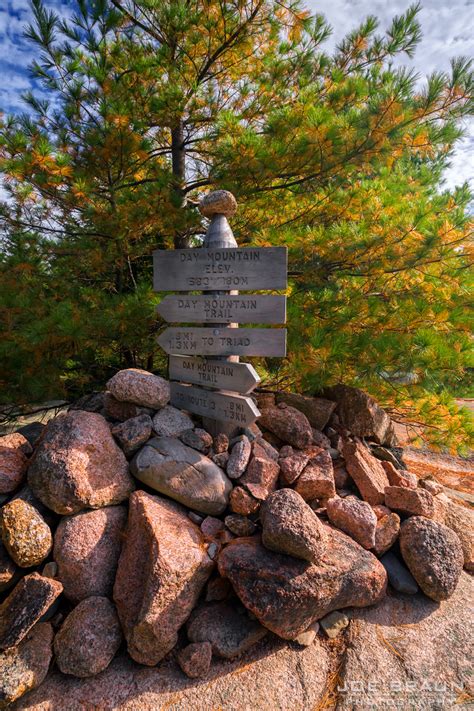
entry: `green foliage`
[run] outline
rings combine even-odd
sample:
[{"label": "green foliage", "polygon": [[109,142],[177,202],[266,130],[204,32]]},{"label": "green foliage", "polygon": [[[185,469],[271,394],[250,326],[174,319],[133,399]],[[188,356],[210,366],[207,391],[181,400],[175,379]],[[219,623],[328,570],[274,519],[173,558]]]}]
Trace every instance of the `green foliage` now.
[{"label": "green foliage", "polygon": [[465,418],[447,403],[446,392],[464,378],[470,355],[468,296],[469,235],[467,186],[450,193],[442,190],[442,173],[462,132],[460,120],[472,110],[472,71],[466,58],[453,60],[451,73],[428,76],[422,88],[415,74],[391,62],[396,57],[413,55],[420,37],[417,5],[411,7],[383,34],[378,34],[377,19],[370,17],[343,40],[331,57],[322,50],[331,30],[321,15],[312,16],[298,1],[253,0],[218,3],[211,0],[77,0],[73,19],[64,21],[39,0],[34,0],[35,21],[26,34],[40,51],[31,71],[48,91],[49,101],[27,94],[28,114],[6,118],[0,132],[1,165],[10,197],[2,206],[4,236],[1,262],[0,309],[5,335],[1,342],[3,398],[17,401],[85,390],[102,382],[114,369],[128,365],[162,370],[166,365],[154,339],[161,325],[154,316],[151,253],[157,247],[198,246],[206,228],[195,207],[201,192],[220,186],[236,193],[240,207],[232,226],[240,244],[283,244],[289,247],[291,279],[288,360],[260,362],[261,371],[268,377],[314,393],[327,384],[342,381],[362,386],[400,415],[430,424],[430,437],[441,445],[463,446],[467,438]]}]

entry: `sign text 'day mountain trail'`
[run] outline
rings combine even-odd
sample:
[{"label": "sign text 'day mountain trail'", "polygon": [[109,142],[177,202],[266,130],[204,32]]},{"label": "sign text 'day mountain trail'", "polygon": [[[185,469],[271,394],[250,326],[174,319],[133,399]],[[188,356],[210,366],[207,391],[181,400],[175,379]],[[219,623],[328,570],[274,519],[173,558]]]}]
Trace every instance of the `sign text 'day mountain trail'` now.
[{"label": "sign text 'day mountain trail'", "polygon": [[200,295],[166,296],[157,307],[157,311],[166,321],[174,323],[184,322],[209,323],[258,323],[282,324],[286,322],[286,297],[277,295],[227,295]]},{"label": "sign text 'day mountain trail'", "polygon": [[217,389],[227,390],[233,390],[239,393],[248,393],[259,384],[260,378],[254,368],[249,364],[215,360],[193,357],[172,355],[169,359],[169,376],[170,380],[180,381]]},{"label": "sign text 'day mountain trail'", "polygon": [[287,249],[283,247],[253,248],[203,248],[196,249],[157,250],[153,253],[154,265],[154,287],[155,291],[232,290],[248,291],[259,290],[279,290],[287,288]]}]

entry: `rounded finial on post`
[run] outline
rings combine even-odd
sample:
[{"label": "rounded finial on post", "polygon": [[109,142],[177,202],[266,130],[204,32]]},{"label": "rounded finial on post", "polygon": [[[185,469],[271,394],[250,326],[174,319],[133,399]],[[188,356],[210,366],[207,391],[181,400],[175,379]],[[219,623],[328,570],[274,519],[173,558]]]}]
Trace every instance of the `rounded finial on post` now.
[{"label": "rounded finial on post", "polygon": [[226,190],[217,190],[209,193],[200,200],[199,209],[202,215],[210,218],[217,214],[223,215],[226,217],[231,217],[237,212],[237,202],[233,194]]}]

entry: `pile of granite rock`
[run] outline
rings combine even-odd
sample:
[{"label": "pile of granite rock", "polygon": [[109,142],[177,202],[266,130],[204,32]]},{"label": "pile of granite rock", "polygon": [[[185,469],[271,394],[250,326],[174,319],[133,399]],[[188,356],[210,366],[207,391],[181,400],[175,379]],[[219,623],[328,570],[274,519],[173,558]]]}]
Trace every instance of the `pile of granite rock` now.
[{"label": "pile of granite rock", "polygon": [[271,633],[305,647],[319,634],[335,637],[349,623],[343,608],[373,606],[387,594],[410,595],[420,591],[437,602],[452,596],[463,568],[474,569],[473,517],[471,511],[453,502],[434,479],[419,480],[405,468],[389,416],[365,393],[342,385],[326,390],[323,397],[264,392],[254,395],[262,415],[257,423],[230,438],[223,433],[212,437],[197,419],[169,405],[169,382],[145,371],[131,369],[118,372],[108,383],[106,392],[87,396],[43,426],[37,423],[0,438],[0,709],[42,683],[53,661],[62,673],[84,678],[103,672],[122,646],[137,663],[153,666],[171,654],[188,677],[206,676],[214,656],[233,660]]}]

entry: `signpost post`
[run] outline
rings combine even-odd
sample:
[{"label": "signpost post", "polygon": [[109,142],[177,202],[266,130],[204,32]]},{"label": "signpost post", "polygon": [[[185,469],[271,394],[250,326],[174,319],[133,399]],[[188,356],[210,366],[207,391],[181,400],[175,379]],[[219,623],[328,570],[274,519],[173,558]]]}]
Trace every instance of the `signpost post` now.
[{"label": "signpost post", "polygon": [[212,435],[222,431],[233,435],[237,429],[252,424],[260,414],[252,399],[246,396],[261,380],[251,365],[239,362],[239,355],[281,357],[286,355],[286,329],[238,328],[238,324],[284,324],[286,320],[286,296],[242,294],[237,291],[280,290],[287,287],[287,249],[280,247],[258,248],[239,248],[226,218],[235,214],[237,203],[231,193],[220,189],[205,196],[200,204],[200,211],[210,222],[202,248],[154,252],[154,289],[158,291],[201,291],[205,293],[166,296],[156,310],[170,323],[206,324],[198,327],[169,326],[159,337],[158,342],[169,356],[169,376],[171,381],[171,404],[202,416],[204,426]]}]

